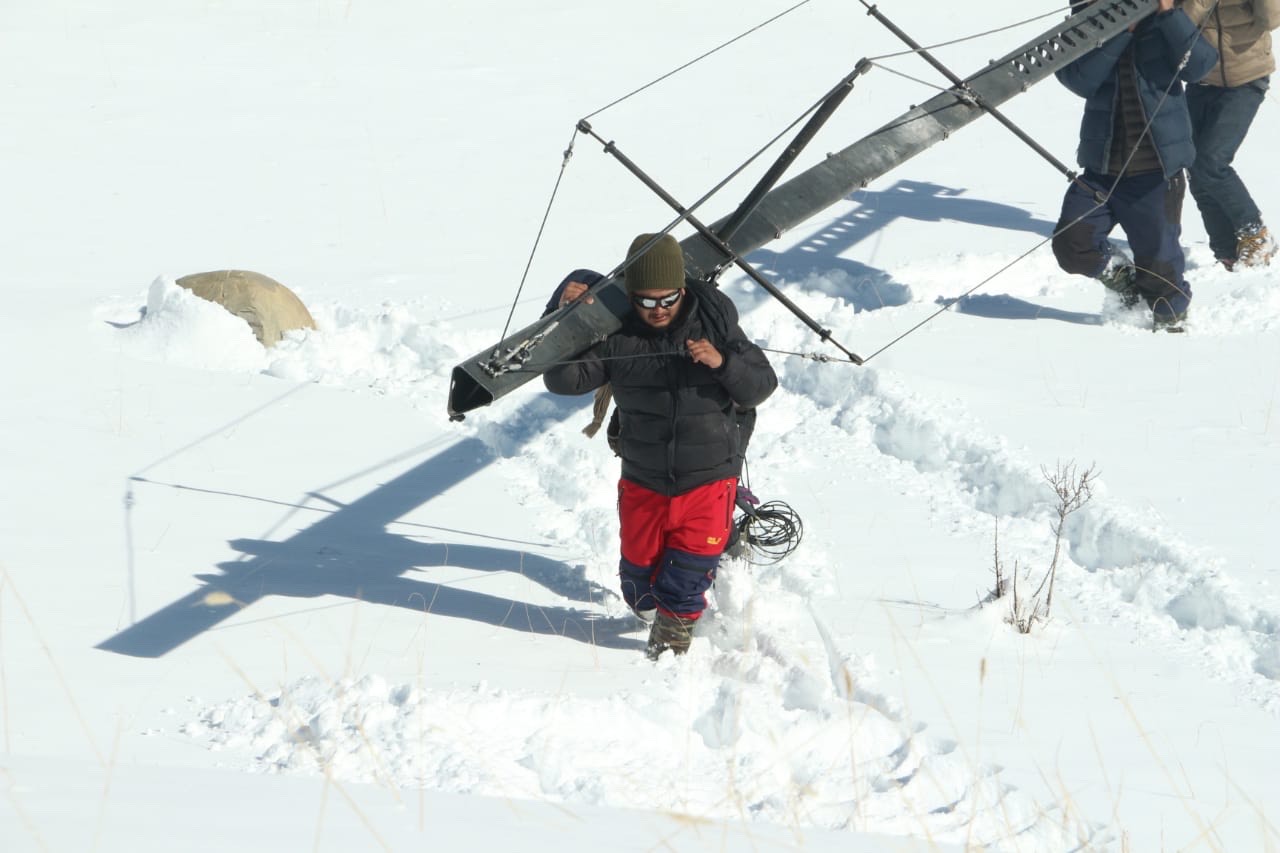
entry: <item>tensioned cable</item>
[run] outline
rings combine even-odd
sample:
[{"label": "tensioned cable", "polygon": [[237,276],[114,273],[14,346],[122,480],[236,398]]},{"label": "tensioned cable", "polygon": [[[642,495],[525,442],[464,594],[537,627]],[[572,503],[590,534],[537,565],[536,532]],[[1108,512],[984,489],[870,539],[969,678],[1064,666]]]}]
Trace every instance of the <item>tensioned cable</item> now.
[{"label": "tensioned cable", "polygon": [[1063,9],[1070,9],[1069,5],[1065,7],[1059,6],[1048,12],[1011,24],[997,28],[922,47],[918,49],[911,49],[867,58],[873,62],[881,59],[894,58],[914,54],[922,50],[932,50],[965,42],[1017,28],[1062,13]]},{"label": "tensioned cable", "polygon": [[955,86],[944,86],[921,79],[905,73],[885,65],[877,61],[872,60],[871,64],[875,67],[923,86],[927,88],[931,88],[941,92],[948,92],[953,90]]},{"label": "tensioned cable", "polygon": [[[620,97],[583,117],[589,119],[692,66],[706,58],[807,4],[811,0],[804,0],[714,48]],[[1014,23],[950,40],[922,48],[926,50],[962,43],[1009,30],[1059,14],[1067,7],[1058,6],[1052,10]],[[908,50],[869,58],[873,61],[912,54],[918,51]]]},{"label": "tensioned cable", "polygon": [[517,306],[546,226],[560,186],[572,155],[578,131],[576,125],[573,134],[563,154],[562,163],[536,235],[507,318],[504,325],[499,341],[505,340]]},{"label": "tensioned cable", "polygon": [[[676,356],[686,356],[689,352],[684,348],[674,350],[660,351],[619,356],[599,356],[589,359],[565,359],[546,363],[543,367],[573,364],[582,364],[590,362],[621,361],[628,361],[637,359]],[[513,368],[508,371],[514,373],[542,373],[542,368],[536,369]]]},{"label": "tensioned cable", "polygon": [[776,21],[810,2],[810,0],[802,0],[800,2],[712,49],[609,103],[586,115],[583,119],[589,119],[684,70],[749,35]]}]

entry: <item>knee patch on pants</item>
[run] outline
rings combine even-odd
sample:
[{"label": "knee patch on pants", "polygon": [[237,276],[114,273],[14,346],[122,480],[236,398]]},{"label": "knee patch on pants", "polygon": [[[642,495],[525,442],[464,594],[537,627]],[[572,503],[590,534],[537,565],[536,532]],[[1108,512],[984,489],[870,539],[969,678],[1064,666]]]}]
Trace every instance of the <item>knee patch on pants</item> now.
[{"label": "knee patch on pants", "polygon": [[653,573],[652,567],[639,566],[624,559],[620,559],[619,568],[620,587],[624,600],[632,609],[642,611],[655,609],[657,605],[653,593],[652,579]]},{"label": "knee patch on pants", "polygon": [[1102,271],[1106,264],[1107,257],[1099,248],[1095,239],[1092,227],[1084,223],[1077,223],[1068,227],[1053,237],[1052,248],[1060,268],[1068,273],[1095,277]]},{"label": "knee patch on pants", "polygon": [[669,613],[687,618],[698,618],[706,606],[705,594],[713,583],[720,556],[697,555],[675,550],[668,550],[664,554],[654,581],[653,592],[659,608]]}]

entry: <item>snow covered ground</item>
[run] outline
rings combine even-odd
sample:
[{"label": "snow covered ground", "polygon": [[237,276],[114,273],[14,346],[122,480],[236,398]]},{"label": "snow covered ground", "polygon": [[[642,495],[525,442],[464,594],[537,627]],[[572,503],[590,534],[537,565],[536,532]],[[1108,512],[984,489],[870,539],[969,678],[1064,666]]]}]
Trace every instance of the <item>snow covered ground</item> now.
[{"label": "snow covered ground", "polygon": [[[1106,307],[1097,287],[1059,272],[1047,247],[1064,180],[995,122],[979,121],[751,257],[867,365],[859,368],[782,354],[822,351],[814,335],[742,276],[725,279],[749,334],[772,351],[782,385],[761,411],[748,473],[757,494],[790,503],[805,521],[803,546],[777,566],[727,562],[690,655],[647,662],[641,632],[616,593],[615,458],[581,433],[590,403],[546,395],[537,381],[454,424],[444,414],[451,368],[515,327],[530,323],[565,270],[614,265],[635,233],[665,225],[670,212],[596,146],[578,138],[522,292],[518,288],[576,120],[788,7],[756,0],[634,7],[561,0],[553,4],[144,0],[121,8],[73,1],[11,4],[0,14],[0,284],[7,299],[0,394],[0,850],[558,849],[895,850],[1274,850],[1280,847],[1280,592],[1270,539],[1280,507],[1280,293],[1272,271],[1215,268],[1191,199],[1183,216],[1194,300],[1189,333],[1162,336]],[[697,198],[854,66],[901,46],[857,4],[813,0],[706,60],[592,118],[593,126],[682,199]],[[319,325],[264,351],[241,321],[175,287],[177,276],[218,268],[256,269],[291,286]],[[1049,18],[936,52],[964,74],[1040,32],[1062,11],[997,0],[957,17],[933,0],[880,8],[926,45],[1045,13]],[[1071,463],[1100,474],[1093,500],[1066,521],[1051,620],[1022,635],[1007,625],[1008,602],[988,602],[996,547],[1006,572],[1037,583],[1054,552],[1054,501],[1043,473]],[[934,90],[879,68],[864,77],[797,169],[867,133]],[[1050,79],[1004,109],[1064,161],[1072,161],[1081,102]],[[1267,156],[1280,116],[1270,95],[1237,164],[1265,211],[1280,218],[1280,186]],[[707,205],[710,220],[728,211],[759,174],[752,171]],[[902,56],[883,64],[933,82],[923,62]],[[988,278],[973,294],[899,341],[899,336]]]}]

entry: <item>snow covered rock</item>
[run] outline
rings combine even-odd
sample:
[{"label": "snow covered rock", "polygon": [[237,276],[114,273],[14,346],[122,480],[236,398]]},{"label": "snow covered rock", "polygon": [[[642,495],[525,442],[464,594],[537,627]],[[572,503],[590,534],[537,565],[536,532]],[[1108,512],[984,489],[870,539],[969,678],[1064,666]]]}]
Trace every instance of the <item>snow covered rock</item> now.
[{"label": "snow covered rock", "polygon": [[305,305],[290,289],[267,276],[256,272],[239,270],[221,270],[194,274],[177,279],[176,284],[204,299],[221,305],[233,314],[245,320],[263,346],[270,347],[279,342],[287,331],[303,328],[315,329],[315,322]]}]

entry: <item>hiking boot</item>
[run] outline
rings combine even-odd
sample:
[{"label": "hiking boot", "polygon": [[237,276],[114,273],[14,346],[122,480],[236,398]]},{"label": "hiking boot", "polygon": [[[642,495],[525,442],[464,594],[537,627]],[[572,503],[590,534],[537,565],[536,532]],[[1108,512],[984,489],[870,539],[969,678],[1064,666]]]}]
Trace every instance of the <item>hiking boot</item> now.
[{"label": "hiking boot", "polygon": [[1223,266],[1226,271],[1232,272],[1236,262],[1236,258],[1219,257],[1215,259],[1217,263]]},{"label": "hiking boot", "polygon": [[1118,294],[1125,308],[1134,308],[1140,300],[1140,295],[1135,285],[1136,279],[1136,269],[1132,261],[1121,252],[1115,250],[1110,257],[1106,266],[1097,278],[1108,289]]},{"label": "hiking boot", "polygon": [[1180,333],[1185,332],[1185,324],[1187,317],[1187,311],[1169,314],[1159,313],[1153,313],[1153,331],[1158,332],[1162,331],[1170,333]]},{"label": "hiking boot", "polygon": [[1241,228],[1237,233],[1237,263],[1245,267],[1265,266],[1269,264],[1277,249],[1276,242],[1270,235],[1266,226],[1259,222]]},{"label": "hiking boot", "polygon": [[681,655],[687,652],[690,646],[693,630],[696,620],[667,613],[659,610],[651,628],[645,655],[652,660],[657,660],[663,651],[669,649],[676,655]]},{"label": "hiking boot", "polygon": [[1115,293],[1120,301],[1123,308],[1127,310],[1131,310],[1137,307],[1142,301],[1141,294],[1135,286],[1125,291]]}]

